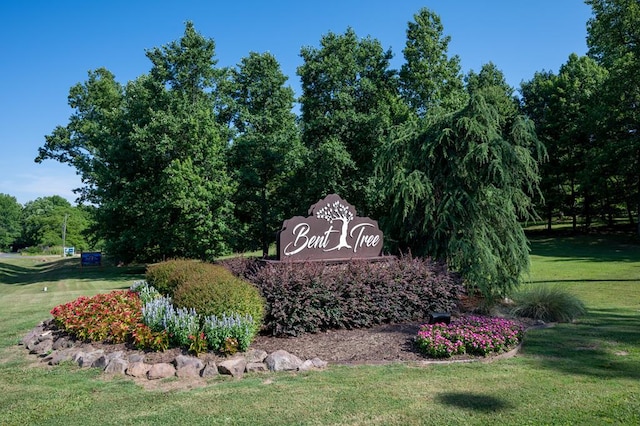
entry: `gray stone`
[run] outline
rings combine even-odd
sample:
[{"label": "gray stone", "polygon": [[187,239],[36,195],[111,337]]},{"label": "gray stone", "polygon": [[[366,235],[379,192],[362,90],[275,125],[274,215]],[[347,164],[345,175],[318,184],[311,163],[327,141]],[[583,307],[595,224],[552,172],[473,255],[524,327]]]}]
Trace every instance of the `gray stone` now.
[{"label": "gray stone", "polygon": [[277,350],[266,357],[265,361],[270,371],[295,371],[299,369],[303,362],[300,358],[283,350]]},{"label": "gray stone", "polygon": [[109,364],[109,360],[106,355],[102,355],[98,357],[91,363],[91,368],[99,368],[104,370],[107,365]]},{"label": "gray stone", "polygon": [[52,331],[49,330],[44,332],[38,336],[38,340],[40,341],[49,340],[54,340],[54,337]]},{"label": "gray stone", "polygon": [[180,378],[193,377],[191,378],[200,377],[201,368],[197,368],[197,366],[190,364],[176,369],[175,375]]},{"label": "gray stone", "polygon": [[260,363],[264,362],[264,361],[268,355],[267,351],[257,349],[253,349],[248,351],[245,355],[245,359],[246,359],[248,364],[255,363]]},{"label": "gray stone", "polygon": [[146,377],[149,370],[151,366],[142,362],[134,362],[130,363],[125,372],[129,376],[141,378]]},{"label": "gray stone", "polygon": [[176,372],[175,368],[172,364],[166,363],[156,363],[158,364],[153,364],[147,373],[147,377],[149,380],[153,380],[165,378],[174,376]]},{"label": "gray stone", "polygon": [[314,358],[310,361],[312,362],[314,367],[318,369],[323,369],[327,367],[328,363],[326,361],[320,360],[322,359],[315,357],[317,358]]},{"label": "gray stone", "polygon": [[110,374],[119,374],[124,375],[128,367],[128,362],[125,360],[120,358],[116,358],[111,360],[104,370],[105,373]]},{"label": "gray stone", "polygon": [[315,368],[312,361],[310,360],[305,360],[298,368],[299,371],[307,371],[311,370]]},{"label": "gray stone", "polygon": [[40,325],[32,330],[20,340],[19,344],[24,346],[28,346],[31,343],[33,343],[37,341],[39,336],[43,333],[44,330],[42,325]]},{"label": "gray stone", "polygon": [[177,370],[184,368],[189,366],[197,369],[198,371],[205,367],[204,366],[203,362],[199,359],[195,357],[182,355],[178,355],[175,359],[174,362]]},{"label": "gray stone", "polygon": [[31,345],[30,353],[33,354],[44,355],[48,355],[49,353],[52,349],[53,344],[53,340],[44,340],[39,342],[34,345]]},{"label": "gray stone", "polygon": [[144,362],[144,355],[139,353],[136,353],[129,355],[128,358],[129,363],[140,363]]},{"label": "gray stone", "polygon": [[201,377],[206,378],[208,378],[216,376],[219,374],[217,365],[212,361],[208,361],[205,366],[203,370],[201,372]]},{"label": "gray stone", "polygon": [[61,362],[70,361],[75,353],[72,349],[67,349],[65,350],[61,350],[53,352],[49,357],[45,358],[49,365],[59,365]]},{"label": "gray stone", "polygon": [[245,369],[247,373],[251,372],[263,372],[268,371],[268,367],[267,366],[264,362],[252,362],[247,364]]},{"label": "gray stone", "polygon": [[88,352],[80,353],[77,357],[76,361],[81,368],[85,368],[92,367],[93,363],[99,358],[103,356],[103,350],[95,350]]},{"label": "gray stone", "polygon": [[240,378],[243,376],[247,363],[244,357],[236,357],[234,358],[228,359],[218,363],[218,372],[221,374],[230,375],[236,378]]},{"label": "gray stone", "polygon": [[70,348],[74,346],[74,342],[70,339],[65,337],[61,337],[61,338],[55,340],[52,347],[53,350],[58,350],[68,348]]},{"label": "gray stone", "polygon": [[115,359],[120,359],[123,357],[124,353],[123,351],[113,351],[115,352],[108,353],[106,356],[107,360],[111,361]]}]

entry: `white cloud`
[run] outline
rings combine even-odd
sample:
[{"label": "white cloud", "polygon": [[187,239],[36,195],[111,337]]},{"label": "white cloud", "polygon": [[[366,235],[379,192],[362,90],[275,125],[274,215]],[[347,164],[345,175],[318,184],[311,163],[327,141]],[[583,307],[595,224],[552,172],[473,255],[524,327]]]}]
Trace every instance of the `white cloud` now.
[{"label": "white cloud", "polygon": [[58,195],[68,200],[74,204],[77,197],[72,190],[81,186],[81,182],[80,177],[76,175],[74,169],[60,164],[33,164],[23,168],[16,168],[18,171],[7,173],[7,170],[3,170],[0,174],[0,192],[14,196],[21,205],[40,197]]}]

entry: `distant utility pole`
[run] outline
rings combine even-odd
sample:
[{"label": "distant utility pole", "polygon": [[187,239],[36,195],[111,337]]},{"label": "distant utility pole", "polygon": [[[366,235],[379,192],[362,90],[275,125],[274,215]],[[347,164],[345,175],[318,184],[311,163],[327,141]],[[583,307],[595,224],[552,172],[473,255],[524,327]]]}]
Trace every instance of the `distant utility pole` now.
[{"label": "distant utility pole", "polygon": [[66,230],[67,224],[68,214],[65,214],[62,229],[62,242],[63,250],[62,257],[66,257],[65,247],[66,243]]}]

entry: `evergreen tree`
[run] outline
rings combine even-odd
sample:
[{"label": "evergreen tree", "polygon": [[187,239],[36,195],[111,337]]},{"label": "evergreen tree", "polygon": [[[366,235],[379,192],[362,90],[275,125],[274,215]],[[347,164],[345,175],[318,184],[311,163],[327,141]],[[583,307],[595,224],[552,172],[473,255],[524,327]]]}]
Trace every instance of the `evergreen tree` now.
[{"label": "evergreen tree", "polygon": [[386,146],[379,171],[390,176],[391,185],[386,189],[392,201],[391,224],[400,248],[446,260],[453,269],[461,273],[470,289],[479,291],[487,297],[503,296],[516,287],[528,267],[528,243],[519,220],[533,217],[531,197],[536,193],[539,180],[538,161],[544,153],[536,137],[532,122],[518,114],[515,102],[501,74],[493,65],[488,64],[477,74],[471,73],[467,78],[468,104],[453,114],[426,117],[400,129]]}]

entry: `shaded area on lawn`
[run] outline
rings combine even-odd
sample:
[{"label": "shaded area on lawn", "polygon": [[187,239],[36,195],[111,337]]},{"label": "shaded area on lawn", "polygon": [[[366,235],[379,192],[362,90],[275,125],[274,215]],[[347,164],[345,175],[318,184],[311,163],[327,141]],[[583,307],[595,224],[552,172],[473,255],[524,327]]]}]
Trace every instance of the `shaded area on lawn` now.
[{"label": "shaded area on lawn", "polygon": [[579,235],[559,238],[542,234],[527,232],[531,246],[532,253],[538,256],[549,257],[557,257],[560,262],[590,261],[597,262],[640,262],[640,243],[636,237],[624,235]]},{"label": "shaded area on lawn", "polygon": [[[19,263],[14,259],[0,259],[0,283],[15,285],[24,285],[36,283],[49,283],[67,279],[110,281],[135,280],[142,278],[145,270],[144,266],[138,265],[134,266],[118,267],[105,261],[104,266],[90,267],[81,267],[79,257],[75,257],[66,259],[41,257],[36,256],[32,258],[22,258]],[[18,264],[23,262],[26,266]]]},{"label": "shaded area on lawn", "polygon": [[541,367],[560,371],[564,373],[593,376],[599,378],[615,378],[620,377],[640,380],[640,316],[633,312],[623,310],[603,309],[590,309],[588,315],[572,324],[559,324],[554,327],[529,332],[524,340],[523,351],[531,361]]},{"label": "shaded area on lawn", "polygon": [[489,395],[484,395],[472,393],[460,392],[449,392],[436,395],[435,401],[441,404],[452,406],[471,411],[486,413],[496,412],[515,408],[512,404],[502,399]]}]

